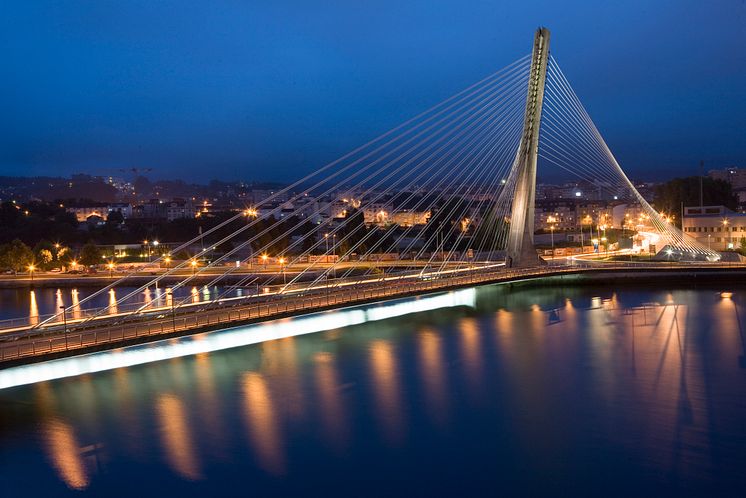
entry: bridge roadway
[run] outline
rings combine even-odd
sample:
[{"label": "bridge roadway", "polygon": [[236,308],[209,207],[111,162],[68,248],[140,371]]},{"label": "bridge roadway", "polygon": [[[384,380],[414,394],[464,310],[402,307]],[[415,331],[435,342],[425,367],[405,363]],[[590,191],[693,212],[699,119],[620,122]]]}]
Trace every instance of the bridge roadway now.
[{"label": "bridge roadway", "polygon": [[327,284],[270,289],[264,294],[227,299],[217,302],[204,302],[173,310],[168,307],[155,308],[138,316],[104,316],[78,324],[69,320],[67,325],[56,322],[44,328],[18,331],[0,336],[0,367],[77,354],[233,326],[369,302],[435,292],[456,288],[549,276],[595,272],[648,270],[689,271],[746,268],[746,265],[715,263],[615,263],[593,264],[575,261],[574,264],[552,264],[540,267],[507,270],[502,264],[457,268],[435,272],[378,276],[360,282],[359,277],[346,281],[331,281]]}]

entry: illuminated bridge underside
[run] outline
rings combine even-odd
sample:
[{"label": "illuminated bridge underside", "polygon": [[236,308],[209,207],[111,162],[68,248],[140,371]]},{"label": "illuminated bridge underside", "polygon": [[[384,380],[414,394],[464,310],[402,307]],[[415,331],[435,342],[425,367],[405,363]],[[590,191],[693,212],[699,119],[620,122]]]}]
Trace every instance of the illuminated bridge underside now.
[{"label": "illuminated bridge underside", "polygon": [[[549,50],[549,30],[538,29],[531,53],[303,178],[172,250],[174,255],[198,246],[203,239],[210,243],[188,259],[161,266],[166,254],[77,302],[64,304],[64,311],[11,328],[0,325],[0,349],[34,340],[62,341],[62,335],[83,337],[92,330],[119,330],[218,311],[225,316],[225,306],[252,307],[288,305],[292,300],[317,298],[373,289],[385,296],[402,295],[423,282],[439,281],[444,288],[460,282],[498,280],[505,267],[538,268],[543,263],[534,249],[534,205],[537,169],[543,167],[562,171],[613,193],[617,200],[637,207],[644,222],[637,232],[655,238],[655,247],[676,260],[716,261],[720,257],[684,234],[647,203],[627,178]],[[207,302],[195,303],[189,296],[177,298],[179,288],[192,288],[199,278],[200,286],[222,289]],[[163,289],[165,280],[171,281],[167,303],[140,300],[143,293],[159,285]],[[94,299],[124,285],[134,290],[117,294],[106,308],[92,309]],[[263,262],[276,270],[242,273],[250,262],[260,266]],[[144,285],[132,278],[152,273],[157,275]],[[308,309],[297,307],[299,315]]]}]

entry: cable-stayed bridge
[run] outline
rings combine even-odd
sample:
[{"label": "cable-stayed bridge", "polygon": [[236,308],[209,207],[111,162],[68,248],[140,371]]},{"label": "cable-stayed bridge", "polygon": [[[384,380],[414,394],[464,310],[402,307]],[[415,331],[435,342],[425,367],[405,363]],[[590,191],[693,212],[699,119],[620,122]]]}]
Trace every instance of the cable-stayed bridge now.
[{"label": "cable-stayed bridge", "polygon": [[[635,206],[640,214],[634,238],[639,247],[618,251],[632,254],[646,249],[651,259],[647,267],[676,264],[716,264],[721,256],[687,236],[647,202],[624,173],[549,49],[549,30],[537,30],[532,52],[369,142],[357,148],[172,250],[175,255],[207,237],[213,242],[187,259],[162,267],[166,255],[114,281],[77,303],[62,303],[58,313],[0,327],[0,361],[203,329],[208,327],[313,311],[335,306],[528,276],[588,269],[587,256],[541,259],[534,246],[536,171],[560,172],[612,192],[615,200]],[[220,290],[208,300],[196,300],[178,291],[197,284]],[[86,305],[98,297],[121,287],[131,288],[98,310]],[[140,299],[144,291],[167,288],[160,299]],[[589,240],[594,222],[600,235],[601,220],[592,220]]]}]

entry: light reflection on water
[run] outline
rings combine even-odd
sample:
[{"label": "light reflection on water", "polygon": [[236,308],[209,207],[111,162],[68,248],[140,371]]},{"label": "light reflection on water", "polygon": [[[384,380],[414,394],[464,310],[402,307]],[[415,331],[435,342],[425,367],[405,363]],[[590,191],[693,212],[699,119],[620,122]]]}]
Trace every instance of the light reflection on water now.
[{"label": "light reflection on water", "polygon": [[56,495],[68,490],[114,495],[203,496],[251,488],[252,494],[299,494],[305,489],[324,489],[327,495],[472,494],[498,488],[508,494],[553,494],[560,488],[571,494],[631,495],[643,488],[645,494],[725,494],[746,484],[742,469],[746,464],[746,375],[742,324],[745,288],[726,300],[712,289],[687,290],[515,289],[480,288],[477,311],[458,307],[244,347],[17,388],[0,393],[0,481],[10,495]]},{"label": "light reflection on water", "polygon": [[[170,289],[148,288],[133,297],[125,303],[117,303],[117,299],[127,295],[136,288],[130,287],[116,287],[84,304],[80,302],[95,292],[97,288],[51,288],[40,287],[33,289],[0,289],[0,320],[15,319],[28,319],[31,324],[38,323],[40,317],[60,312],[60,306],[73,307],[68,316],[75,319],[81,318],[83,309],[103,309],[103,313],[113,313],[149,304],[161,306],[170,304]],[[205,287],[179,288],[175,292],[177,302],[184,300],[195,303],[207,301],[221,294],[223,289],[217,285],[210,288]],[[244,291],[237,289],[226,294],[227,297],[242,295]]]}]

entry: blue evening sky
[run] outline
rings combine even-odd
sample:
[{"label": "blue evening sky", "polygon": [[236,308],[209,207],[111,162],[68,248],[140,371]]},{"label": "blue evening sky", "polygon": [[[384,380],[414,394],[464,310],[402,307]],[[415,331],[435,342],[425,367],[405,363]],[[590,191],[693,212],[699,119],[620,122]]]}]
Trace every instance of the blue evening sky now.
[{"label": "blue evening sky", "polygon": [[152,177],[205,181],[212,178],[290,180],[318,167],[529,52],[535,27],[545,25],[552,31],[552,51],[623,166],[633,177],[662,178],[670,175],[696,173],[700,158],[710,167],[746,164],[746,3],[742,0],[633,0],[609,2],[424,0],[332,1],[261,1],[5,0],[0,6],[0,175],[51,175],[75,173],[117,174],[120,168],[153,168]]}]

